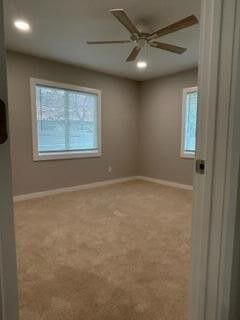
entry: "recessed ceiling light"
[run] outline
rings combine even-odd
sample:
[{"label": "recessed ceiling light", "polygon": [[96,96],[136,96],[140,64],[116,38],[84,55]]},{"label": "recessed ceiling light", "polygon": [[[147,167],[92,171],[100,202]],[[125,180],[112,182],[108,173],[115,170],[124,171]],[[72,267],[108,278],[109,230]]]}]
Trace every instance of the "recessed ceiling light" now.
[{"label": "recessed ceiling light", "polygon": [[21,31],[26,32],[30,31],[30,27],[29,23],[23,20],[16,20],[14,23],[14,25],[17,29]]},{"label": "recessed ceiling light", "polygon": [[144,61],[139,61],[137,62],[137,66],[139,69],[143,69],[147,67],[147,63]]}]

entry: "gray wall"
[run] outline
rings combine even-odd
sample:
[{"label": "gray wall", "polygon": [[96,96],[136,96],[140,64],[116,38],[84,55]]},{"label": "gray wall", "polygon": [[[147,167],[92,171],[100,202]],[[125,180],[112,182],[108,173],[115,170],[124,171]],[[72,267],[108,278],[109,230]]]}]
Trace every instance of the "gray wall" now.
[{"label": "gray wall", "polygon": [[[12,158],[13,164],[13,187],[15,195],[36,192],[51,189],[88,183],[103,180],[136,175],[138,171],[139,105],[139,83],[133,81],[107,75],[80,68],[12,52],[8,52],[7,60],[11,137]],[[30,92],[29,81],[30,77],[40,78],[94,88],[102,90],[102,147],[103,154],[101,158],[47,161],[33,162],[32,155],[31,119],[30,102]],[[108,164],[112,166],[112,174],[107,173]]]},{"label": "gray wall", "polygon": [[[150,177],[187,184],[192,184],[193,160],[180,159],[182,88],[190,86],[195,86],[197,82],[197,70],[193,69],[173,75],[147,81],[141,83],[92,71],[82,68],[63,64],[13,52],[8,52],[7,61],[11,138],[13,177],[13,187],[15,195],[37,192],[52,189],[141,174]],[[33,162],[32,157],[32,147],[30,93],[29,77],[39,78],[94,88],[102,90],[102,147],[103,154],[101,158],[78,159]],[[108,174],[108,165],[112,165],[112,173]]]},{"label": "gray wall", "polygon": [[182,92],[183,88],[197,85],[197,69],[190,70],[152,80],[146,81],[141,84],[141,94],[140,99],[141,103],[140,114],[140,175],[191,185],[193,176],[193,159],[180,159],[181,131],[181,120]]}]

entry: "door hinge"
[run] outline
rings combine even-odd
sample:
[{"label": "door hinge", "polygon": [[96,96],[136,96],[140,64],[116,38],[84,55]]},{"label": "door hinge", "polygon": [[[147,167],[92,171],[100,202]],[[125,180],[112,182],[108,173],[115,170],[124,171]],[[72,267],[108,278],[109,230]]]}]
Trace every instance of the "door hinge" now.
[{"label": "door hinge", "polygon": [[8,137],[7,128],[6,110],[5,104],[0,98],[0,144],[1,144],[5,143]]},{"label": "door hinge", "polygon": [[197,159],[196,162],[196,172],[200,174],[205,174],[205,168],[206,170],[205,166],[206,168],[205,164],[205,160],[199,159]]}]

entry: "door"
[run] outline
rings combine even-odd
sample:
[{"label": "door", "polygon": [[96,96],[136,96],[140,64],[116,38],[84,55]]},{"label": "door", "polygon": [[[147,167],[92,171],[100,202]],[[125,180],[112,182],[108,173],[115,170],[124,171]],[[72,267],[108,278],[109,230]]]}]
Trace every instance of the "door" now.
[{"label": "door", "polygon": [[[237,238],[237,215],[238,209],[240,142],[240,102],[239,89],[240,55],[240,0],[202,0],[200,50],[199,77],[199,103],[197,149],[196,158],[205,162],[205,173],[195,173],[194,184],[194,198],[192,246],[191,320],[230,320],[231,308],[233,301],[232,279],[237,276],[233,275],[234,249]],[[234,320],[239,318],[233,316]]]},{"label": "door", "polygon": [[0,100],[0,150],[0,282],[1,280],[0,293],[1,297],[0,304],[1,311],[0,320],[18,320],[17,288],[16,265],[15,240],[14,231],[13,210],[12,201],[11,178],[10,152],[9,141],[9,137],[6,137],[6,132],[5,127],[7,115],[7,96],[6,73],[6,65],[4,43],[3,18],[3,5],[2,0],[0,0]]}]

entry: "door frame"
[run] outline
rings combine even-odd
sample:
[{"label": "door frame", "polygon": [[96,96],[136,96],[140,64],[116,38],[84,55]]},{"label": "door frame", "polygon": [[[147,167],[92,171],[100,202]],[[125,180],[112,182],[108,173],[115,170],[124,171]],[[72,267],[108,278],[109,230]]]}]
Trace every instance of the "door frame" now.
[{"label": "door frame", "polygon": [[196,159],[205,159],[206,171],[204,175],[194,173],[194,200],[192,238],[192,256],[190,320],[224,320],[229,319],[232,294],[232,280],[235,275],[232,268],[235,254],[234,249],[237,239],[236,221],[239,197],[238,192],[239,188],[240,128],[240,97],[237,88],[240,77],[240,56],[239,52],[240,28],[240,0],[202,0],[199,73],[199,92],[198,131]]},{"label": "door frame", "polygon": [[[16,258],[14,225],[13,212],[12,182],[11,177],[10,145],[8,136],[7,141],[0,145],[0,181],[1,185],[0,198],[0,320],[18,320],[18,301],[17,278]],[[4,102],[6,109],[6,114],[8,110],[7,99],[6,61],[3,22],[3,1],[0,0],[0,99]],[[8,121],[8,113],[7,115],[7,123]]]}]

